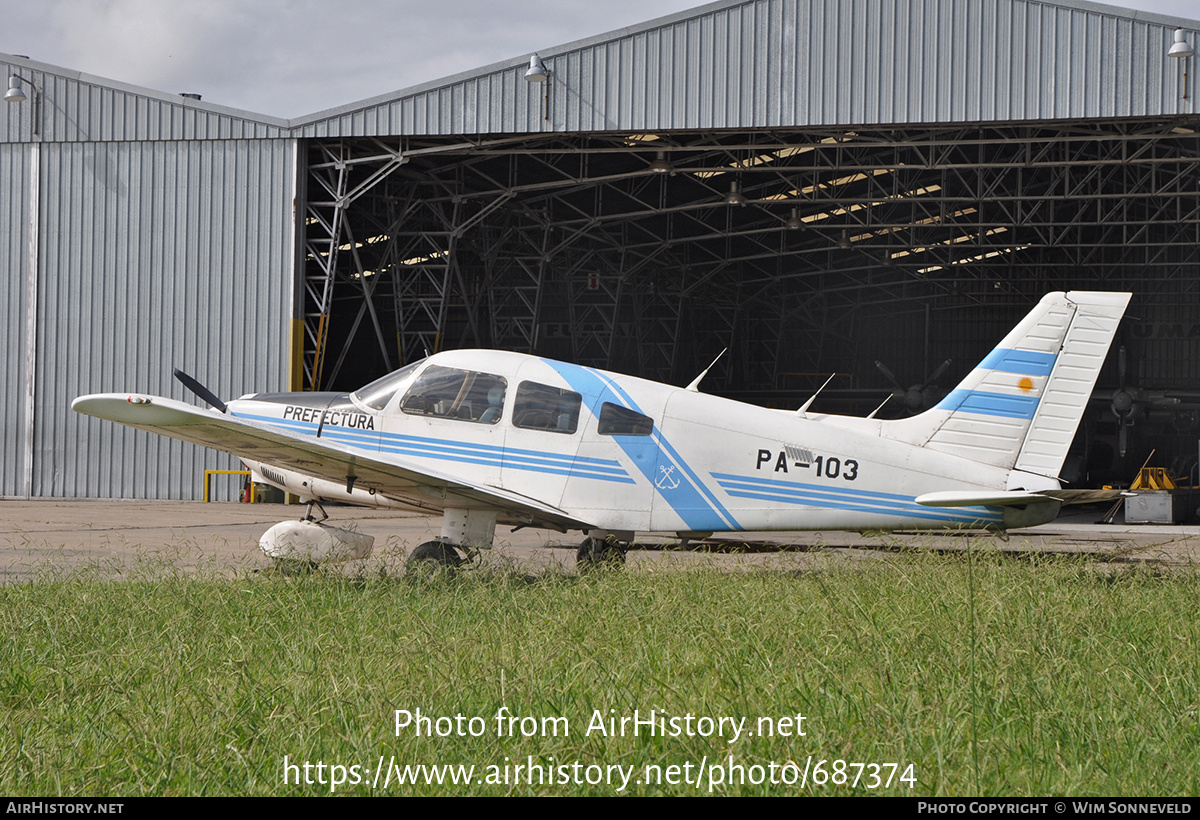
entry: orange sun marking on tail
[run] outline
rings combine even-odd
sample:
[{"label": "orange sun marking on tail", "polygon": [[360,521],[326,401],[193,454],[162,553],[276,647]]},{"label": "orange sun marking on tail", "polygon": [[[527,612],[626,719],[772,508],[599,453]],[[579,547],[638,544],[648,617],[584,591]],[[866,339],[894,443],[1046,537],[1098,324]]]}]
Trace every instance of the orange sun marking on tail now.
[{"label": "orange sun marking on tail", "polygon": [[1032,379],[1027,376],[1026,377],[1022,377],[1017,386],[1024,392],[1027,393],[1033,389],[1034,385]]}]

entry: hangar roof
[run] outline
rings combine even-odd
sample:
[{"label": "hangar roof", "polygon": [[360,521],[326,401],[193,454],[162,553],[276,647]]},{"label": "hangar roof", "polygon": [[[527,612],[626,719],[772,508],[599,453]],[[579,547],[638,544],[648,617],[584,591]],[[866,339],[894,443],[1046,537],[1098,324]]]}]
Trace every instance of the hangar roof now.
[{"label": "hangar roof", "polygon": [[[721,0],[698,8],[538,52],[551,75],[548,84],[528,83],[523,78],[529,55],[292,120],[259,115],[97,77],[19,57],[0,55],[0,68],[32,76],[54,104],[41,115],[38,138],[44,141],[85,141],[228,138],[331,137],[776,128],[1094,119],[1190,114],[1197,94],[1197,72],[1186,73],[1166,56],[1176,27],[1200,30],[1200,22],[1075,0]],[[0,106],[0,142],[30,141],[31,115],[24,106]]]},{"label": "hangar roof", "polygon": [[1186,114],[1196,95],[1196,72],[1191,73],[1184,96],[1179,61],[1167,59],[1175,28],[1200,28],[1200,23],[1077,0],[878,0],[721,0],[696,9],[539,52],[551,78],[545,85],[523,81],[528,56],[291,121],[295,135],[303,137],[737,129],[850,125],[884,125],[1136,117]]},{"label": "hangar roof", "polygon": [[[41,111],[30,105],[0,105],[0,143],[39,141],[50,142],[98,142],[139,140],[250,139],[289,137],[287,120],[244,111],[99,77],[14,55],[0,54],[0,68],[6,76],[15,74],[33,82],[40,91]],[[33,140],[35,116],[37,140]]]}]

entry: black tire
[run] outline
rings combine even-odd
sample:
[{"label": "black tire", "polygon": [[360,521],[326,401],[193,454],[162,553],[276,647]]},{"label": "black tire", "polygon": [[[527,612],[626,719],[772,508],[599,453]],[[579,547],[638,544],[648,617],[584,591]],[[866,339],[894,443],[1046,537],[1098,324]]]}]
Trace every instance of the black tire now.
[{"label": "black tire", "polygon": [[618,544],[589,537],[583,541],[577,551],[577,570],[582,573],[602,568],[615,569],[622,567],[626,562],[625,552]]},{"label": "black tire", "polygon": [[411,570],[415,566],[433,566],[450,570],[457,569],[463,562],[462,558],[454,547],[439,541],[432,541],[420,544],[410,554],[407,560],[407,568]]}]

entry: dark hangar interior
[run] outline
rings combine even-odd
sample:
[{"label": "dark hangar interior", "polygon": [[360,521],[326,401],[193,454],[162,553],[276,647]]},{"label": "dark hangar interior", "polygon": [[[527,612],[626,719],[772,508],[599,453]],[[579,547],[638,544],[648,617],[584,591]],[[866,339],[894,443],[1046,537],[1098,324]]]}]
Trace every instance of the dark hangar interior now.
[{"label": "dark hangar interior", "polygon": [[958,382],[1044,292],[1073,289],[1132,291],[1133,300],[1073,449],[1068,478],[1081,484],[1128,480],[1154,447],[1157,462],[1184,476],[1196,469],[1200,394],[1200,117],[1181,116],[1100,121],[882,128],[602,133],[308,140],[303,239],[304,388],[348,389],[439,349],[486,347],[528,352],[684,385],[720,356],[703,383],[704,391],[777,407],[797,407],[836,372],[812,410],[865,415],[884,402],[882,418],[920,412]]}]

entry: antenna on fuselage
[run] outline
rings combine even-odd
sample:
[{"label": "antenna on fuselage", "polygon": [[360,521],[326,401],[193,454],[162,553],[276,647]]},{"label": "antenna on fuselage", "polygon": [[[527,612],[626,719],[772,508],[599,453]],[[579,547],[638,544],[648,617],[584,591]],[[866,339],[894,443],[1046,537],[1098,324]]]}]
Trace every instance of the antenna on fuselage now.
[{"label": "antenna on fuselage", "polygon": [[708,367],[703,370],[686,388],[688,391],[699,392],[699,384],[711,369],[727,351],[728,348],[724,348],[717,356]]},{"label": "antenna on fuselage", "polygon": [[866,417],[868,420],[874,418],[879,411],[893,398],[894,394],[889,394],[880,405],[867,416]]},{"label": "antenna on fuselage", "polygon": [[811,405],[820,393],[830,382],[838,374],[832,373],[822,386],[796,411],[796,415],[803,418],[806,417],[806,412]]}]

